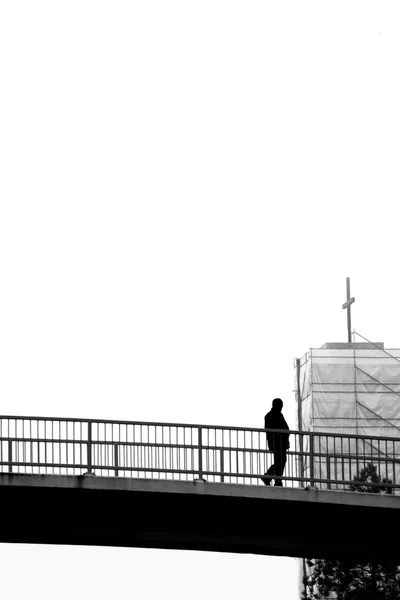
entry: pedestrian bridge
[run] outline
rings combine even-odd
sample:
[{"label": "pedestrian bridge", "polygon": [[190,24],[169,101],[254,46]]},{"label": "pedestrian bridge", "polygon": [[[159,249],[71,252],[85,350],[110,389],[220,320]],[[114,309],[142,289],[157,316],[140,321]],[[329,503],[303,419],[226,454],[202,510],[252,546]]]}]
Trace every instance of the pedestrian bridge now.
[{"label": "pedestrian bridge", "polygon": [[3,513],[0,542],[103,545],[233,552],[307,557],[356,558],[361,562],[376,560],[400,563],[400,549],[391,543],[400,535],[400,439],[291,431],[287,463],[282,487],[264,486],[260,479],[274,459],[266,447],[265,429],[216,426],[7,416],[0,418],[0,490]]}]

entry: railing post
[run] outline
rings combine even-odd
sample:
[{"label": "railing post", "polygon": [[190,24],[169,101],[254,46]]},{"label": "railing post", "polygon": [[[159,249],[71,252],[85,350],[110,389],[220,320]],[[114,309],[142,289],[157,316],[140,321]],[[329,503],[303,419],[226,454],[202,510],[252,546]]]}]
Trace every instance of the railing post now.
[{"label": "railing post", "polygon": [[8,449],[9,467],[9,473],[12,473],[12,440],[8,440]]},{"label": "railing post", "polygon": [[314,435],[311,431],[309,434],[310,438],[310,487],[314,487]]},{"label": "railing post", "polygon": [[220,462],[221,478],[221,482],[224,482],[224,450],[225,449],[221,448],[220,453]]},{"label": "railing post", "polygon": [[199,479],[203,479],[203,469],[202,450],[202,429],[200,426],[198,429],[198,435],[199,455]]},{"label": "railing post", "polygon": [[88,431],[87,452],[87,458],[88,474],[92,474],[92,422],[88,420]]},{"label": "railing post", "polygon": [[119,472],[118,468],[119,464],[118,457],[118,444],[114,444],[114,460],[115,472],[115,476],[117,477],[119,476]]}]

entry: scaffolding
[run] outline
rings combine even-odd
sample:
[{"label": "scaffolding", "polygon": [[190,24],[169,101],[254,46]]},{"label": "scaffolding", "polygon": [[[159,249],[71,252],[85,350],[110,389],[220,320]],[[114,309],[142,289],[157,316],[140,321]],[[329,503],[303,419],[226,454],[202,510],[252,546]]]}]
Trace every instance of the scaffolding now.
[{"label": "scaffolding", "polygon": [[[400,480],[400,467],[393,455],[400,452],[400,349],[385,349],[383,342],[373,343],[354,331],[352,343],[328,343],[317,349],[312,348],[300,359],[295,359],[295,384],[298,413],[298,429],[302,431],[315,431],[327,433],[325,444],[320,449],[321,453],[332,454],[332,460],[315,458],[313,468],[320,477],[327,479],[337,477],[337,462],[340,458],[340,449],[334,446],[335,442],[334,438],[329,438],[328,433],[340,433],[362,437],[353,439],[350,450],[351,457],[342,468],[350,480],[367,462],[371,462],[376,466],[379,475],[388,479]],[[393,443],[385,446],[374,447],[365,436],[392,438]],[[389,458],[394,459],[390,473],[381,471],[381,464]],[[307,458],[308,448],[304,448],[305,455],[304,464],[299,467],[305,474],[311,468]],[[355,341],[355,335],[365,341]]]}]

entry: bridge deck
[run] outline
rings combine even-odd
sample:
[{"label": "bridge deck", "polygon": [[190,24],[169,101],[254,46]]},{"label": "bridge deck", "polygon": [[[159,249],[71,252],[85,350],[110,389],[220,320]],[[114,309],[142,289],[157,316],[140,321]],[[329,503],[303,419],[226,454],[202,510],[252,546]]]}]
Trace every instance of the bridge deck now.
[{"label": "bridge deck", "polygon": [[3,521],[0,531],[0,542],[119,546],[248,553],[300,557],[356,557],[360,562],[374,560],[400,562],[400,547],[392,543],[400,534],[400,496],[323,490],[270,487],[220,483],[145,480],[115,477],[34,475],[4,474],[0,475],[0,490],[3,513]]}]

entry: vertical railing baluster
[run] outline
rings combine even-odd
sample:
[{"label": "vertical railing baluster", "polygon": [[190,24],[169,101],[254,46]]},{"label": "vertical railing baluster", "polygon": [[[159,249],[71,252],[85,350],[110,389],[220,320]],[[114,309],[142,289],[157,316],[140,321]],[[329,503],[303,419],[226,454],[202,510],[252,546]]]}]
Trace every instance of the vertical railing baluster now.
[{"label": "vertical railing baluster", "polygon": [[45,469],[45,473],[47,476],[48,472],[47,462],[48,464],[47,455],[48,448],[47,443],[47,431],[46,422],[44,419],[43,423],[44,429],[44,454],[45,458],[44,459]]},{"label": "vertical railing baluster", "polygon": [[92,474],[92,421],[88,421],[87,423],[88,427],[88,431],[87,450],[87,469],[88,474]]},{"label": "vertical railing baluster", "polygon": [[331,463],[331,458],[329,454],[327,454],[327,460],[326,458],[327,468],[327,479],[329,480],[328,483],[327,488],[330,490],[332,486],[331,485],[331,468],[330,461]]},{"label": "vertical railing baluster", "polygon": [[200,425],[198,428],[198,454],[199,474],[199,479],[203,479],[203,467],[202,446],[202,428]]},{"label": "vertical railing baluster", "polygon": [[9,467],[9,471],[11,474],[13,470],[12,467],[12,458],[13,460],[12,451],[12,440],[8,440],[8,449]]},{"label": "vertical railing baluster", "polygon": [[385,442],[385,458],[386,456],[385,465],[385,478],[388,479],[388,456],[387,443],[387,439]]},{"label": "vertical railing baluster", "polygon": [[236,436],[236,444],[235,448],[236,460],[236,483],[239,484],[239,439],[239,434],[238,430],[235,430]]},{"label": "vertical railing baluster", "polygon": [[[22,446],[23,453],[23,462],[26,463],[26,451],[25,432],[25,421],[23,418],[22,423],[22,433],[23,443],[22,441],[23,447]],[[24,464],[23,468],[23,472],[26,473],[26,464]]]},{"label": "vertical railing baluster", "polygon": [[298,435],[295,436],[295,443],[298,438],[298,445],[295,444],[295,453],[298,449],[298,460],[296,461],[296,465],[299,469],[299,476],[300,480],[299,483],[299,487],[305,487],[305,483],[304,479],[305,475],[304,454],[304,440],[302,431],[299,431]]},{"label": "vertical railing baluster", "polygon": [[119,468],[118,455],[118,445],[116,442],[114,445],[114,465],[115,469],[114,473],[117,478],[119,474],[118,466]]},{"label": "vertical railing baluster", "polygon": [[[344,457],[343,442],[343,438],[342,434],[340,438],[341,444],[341,455],[342,469],[341,478],[342,480],[346,480],[345,465]],[[342,484],[342,488],[345,489],[345,486],[346,485]]]},{"label": "vertical railing baluster", "polygon": [[[252,476],[254,473],[254,456],[253,437],[253,432],[251,432],[250,435],[251,443],[250,462],[250,472]],[[250,482],[251,484],[253,483],[253,479],[251,476]]]},{"label": "vertical railing baluster", "polygon": [[243,484],[246,484],[247,465],[248,457],[248,456],[246,452],[246,432],[242,430],[243,438],[243,444],[241,447],[244,449],[241,451],[240,458],[241,456],[240,465],[241,472],[243,476],[242,481]]},{"label": "vertical railing baluster", "polygon": [[314,435],[311,431],[309,434],[310,460],[310,487],[314,487]]},{"label": "vertical railing baluster", "polygon": [[31,465],[31,471],[32,475],[34,473],[33,462],[34,462],[33,455],[33,450],[32,431],[32,420],[30,420],[30,447]]}]

